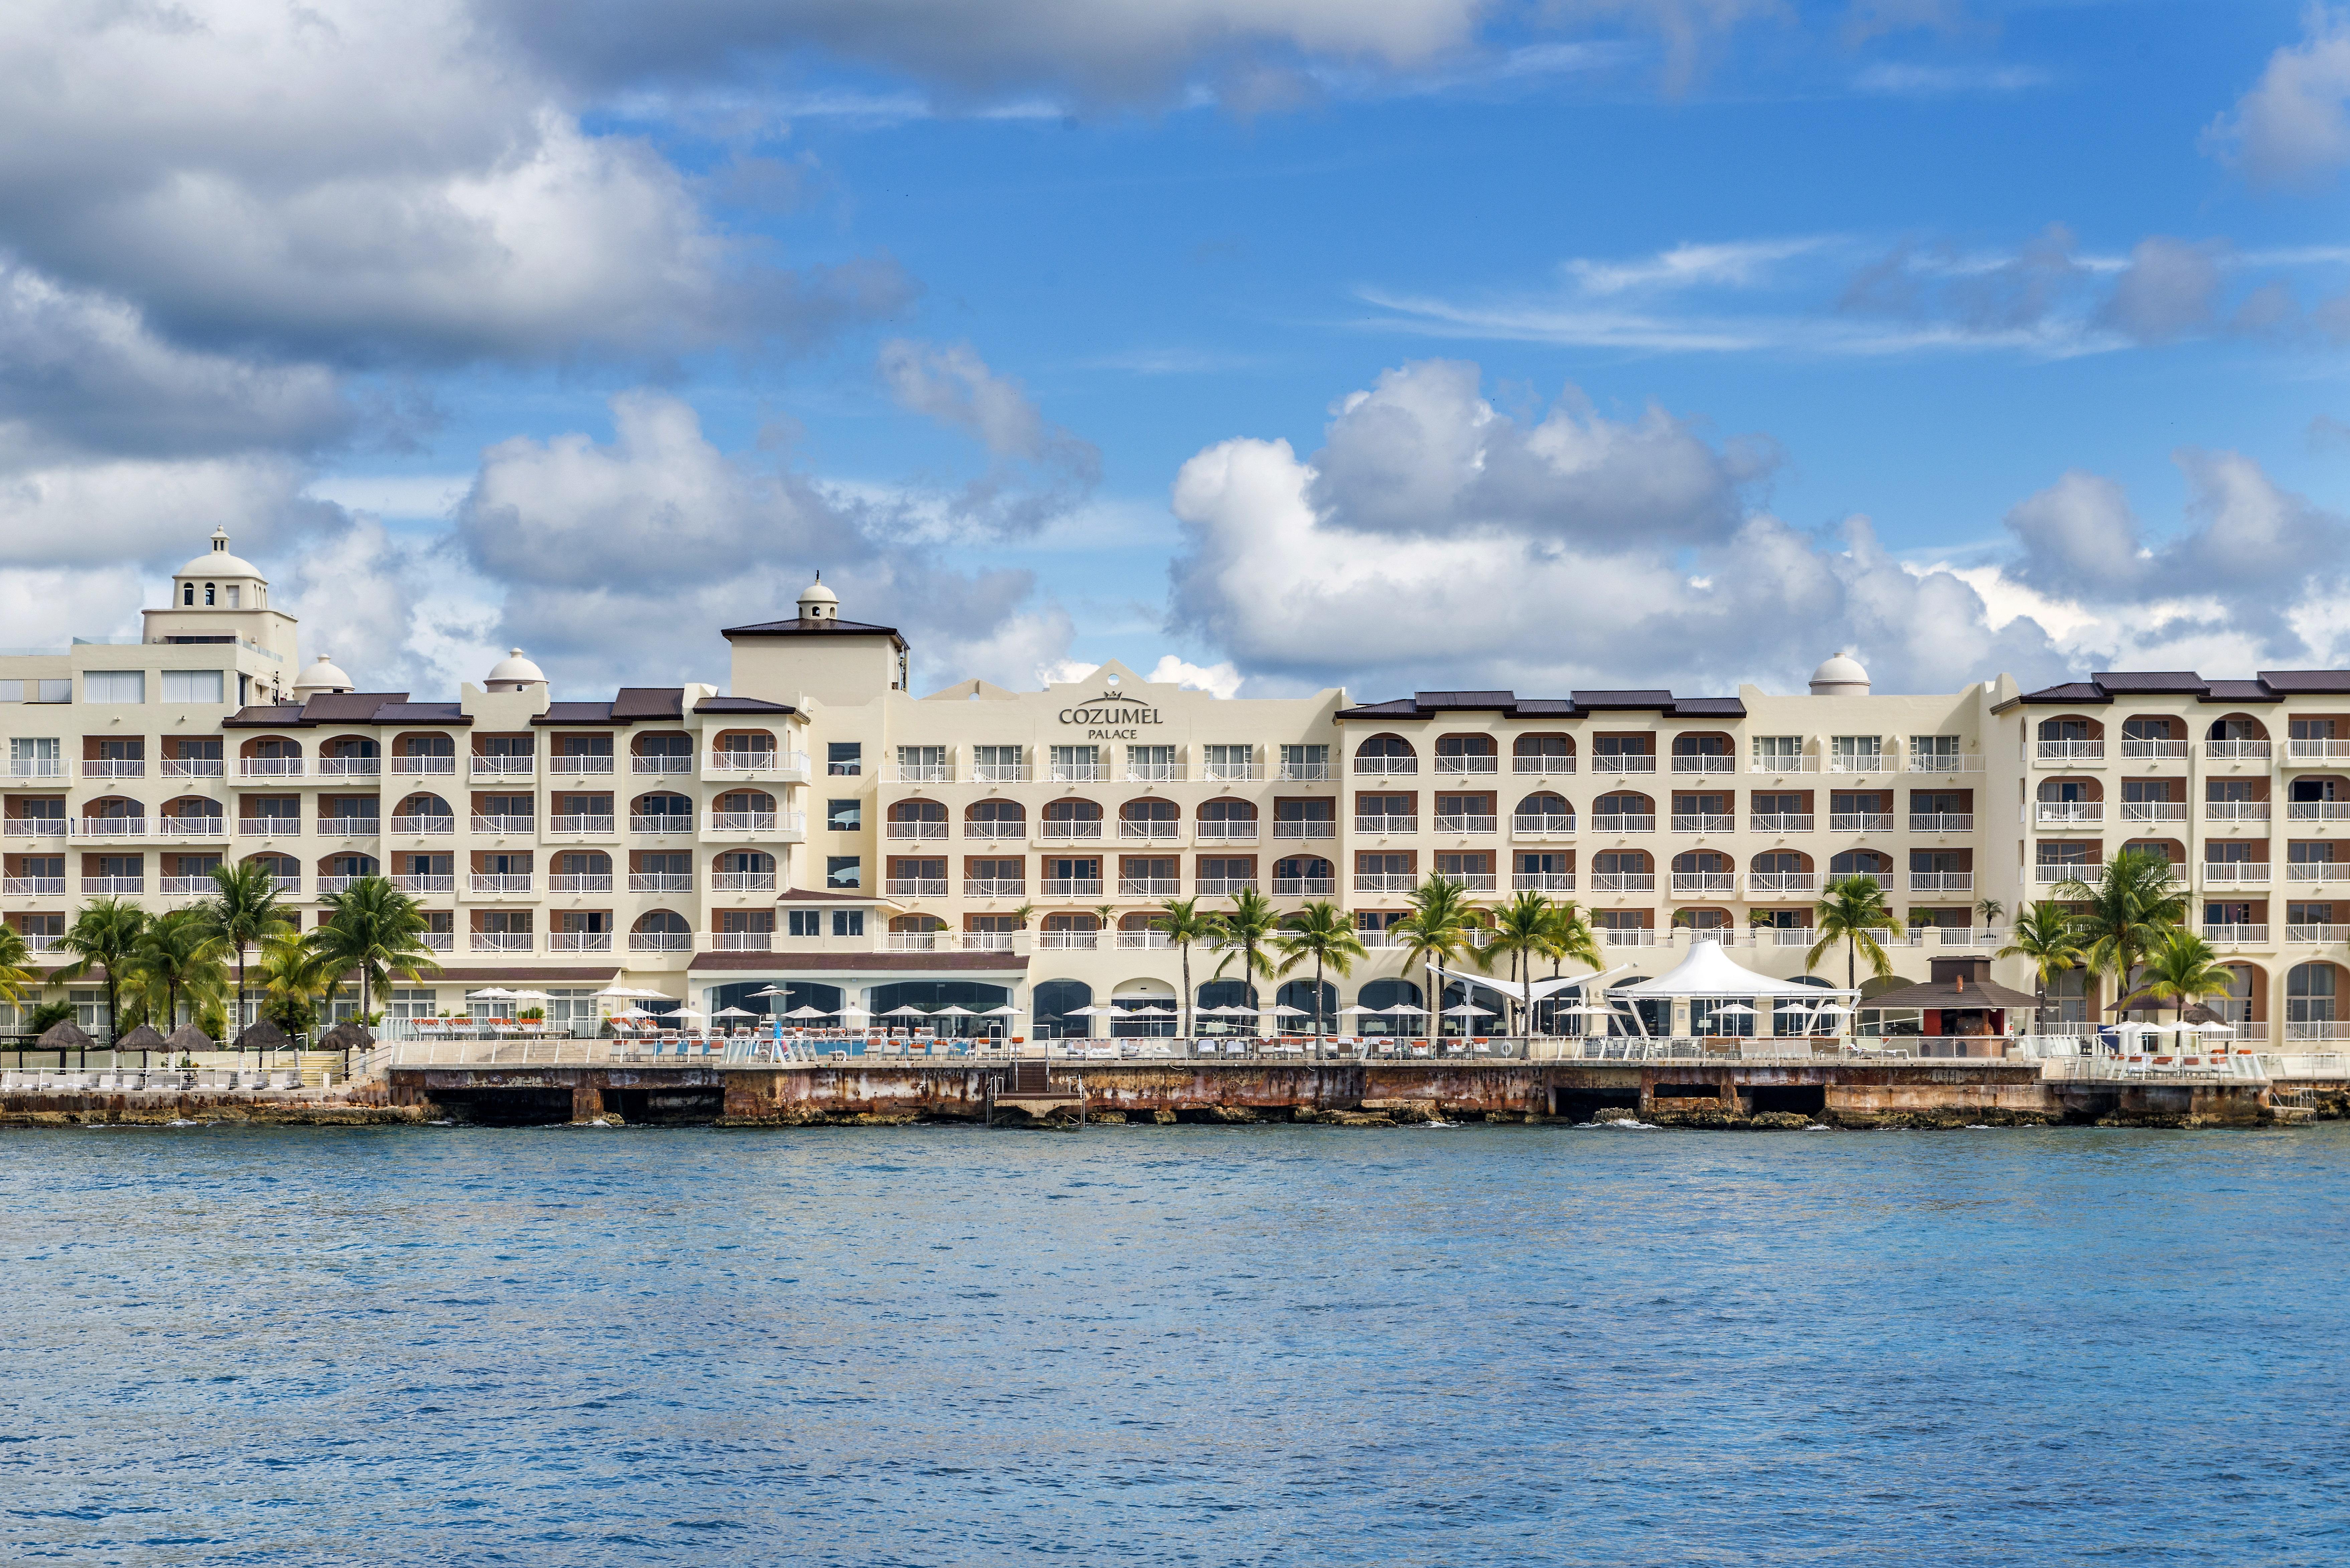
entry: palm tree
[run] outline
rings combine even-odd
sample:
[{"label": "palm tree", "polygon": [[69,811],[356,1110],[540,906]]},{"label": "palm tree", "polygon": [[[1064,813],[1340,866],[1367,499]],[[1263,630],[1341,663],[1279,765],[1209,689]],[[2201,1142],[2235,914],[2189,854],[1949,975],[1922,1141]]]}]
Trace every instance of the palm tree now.
[{"label": "palm tree", "polygon": [[327,923],[312,935],[322,958],[338,976],[356,968],[361,982],[361,1015],[370,1012],[372,990],[381,988],[393,975],[412,979],[439,971],[439,966],[422,939],[430,924],[417,902],[382,876],[355,877],[343,891],[325,895],[322,900],[331,911]]},{"label": "palm tree", "polygon": [[227,967],[222,953],[226,940],[203,908],[185,908],[147,921],[133,948],[128,979],[138,991],[151,1017],[161,1016],[161,1028],[167,1033],[178,1021],[178,1006],[184,994],[195,1011],[220,1001],[226,983]]},{"label": "palm tree", "polygon": [[[1274,979],[1277,972],[1267,950],[1280,928],[1281,917],[1269,898],[1253,888],[1244,888],[1232,896],[1233,911],[1214,916],[1216,928],[1215,945],[1230,951],[1215,971],[1220,978],[1235,956],[1242,961],[1243,981],[1253,992],[1255,978]],[[1252,1033],[1261,1032],[1258,1026],[1253,1025]]]},{"label": "palm tree", "polygon": [[2084,906],[2073,912],[2075,942],[2082,948],[2082,965],[2093,975],[2114,977],[2116,1000],[2122,997],[2142,957],[2163,943],[2186,917],[2188,902],[2184,889],[2174,879],[2170,862],[2160,855],[2124,849],[2104,864],[2095,885],[2075,877],[2056,886],[2058,898]]},{"label": "palm tree", "polygon": [[1847,992],[1856,992],[1856,960],[1865,956],[1877,979],[1887,978],[1893,971],[1891,960],[1872,933],[1884,929],[1898,934],[1902,929],[1899,919],[1886,903],[1883,889],[1872,876],[1856,874],[1829,883],[1814,912],[1820,936],[1805,956],[1805,971],[1811,973],[1825,952],[1839,940],[1847,948]]},{"label": "palm tree", "polygon": [[1221,928],[1217,916],[1198,909],[1196,898],[1170,899],[1160,906],[1153,924],[1180,950],[1182,992],[1180,1020],[1185,1039],[1192,1036],[1191,1011],[1194,1000],[1191,981],[1190,955],[1193,944],[1213,942]]},{"label": "palm tree", "polygon": [[1987,928],[1996,923],[2006,912],[2004,903],[1997,898],[1984,898],[1978,900],[1975,909]]},{"label": "palm tree", "polygon": [[26,989],[33,981],[30,950],[21,931],[15,927],[0,924],[0,1001],[13,1004],[21,1001]]},{"label": "palm tree", "polygon": [[77,955],[76,961],[57,971],[59,981],[84,977],[95,968],[104,969],[109,1037],[117,1033],[120,983],[127,974],[140,936],[149,918],[142,909],[112,897],[102,897],[84,906],[73,924],[59,940],[58,946]]},{"label": "palm tree", "polygon": [[2182,927],[2175,927],[2148,955],[2139,976],[2142,993],[2159,999],[2176,999],[2179,1022],[2189,1001],[2229,991],[2232,971],[2218,963],[2215,952],[2202,937]]},{"label": "palm tree", "polygon": [[319,997],[331,998],[343,971],[328,961],[318,945],[288,926],[264,939],[259,965],[262,982],[269,1000],[266,1014],[290,1035],[303,1033],[316,1026]]},{"label": "palm tree", "polygon": [[1415,963],[1420,965],[1429,987],[1425,998],[1430,1040],[1440,1032],[1441,989],[1434,978],[1440,962],[1458,962],[1467,944],[1467,928],[1471,909],[1461,886],[1432,874],[1412,895],[1412,909],[1389,928],[1391,940],[1405,950],[1407,968]]},{"label": "palm tree", "polygon": [[1553,961],[1553,979],[1560,979],[1564,961],[1582,961],[1597,972],[1606,969],[1596,936],[1585,913],[1574,900],[1553,901],[1548,909],[1544,940],[1541,951]]},{"label": "palm tree", "polygon": [[295,929],[292,914],[279,894],[274,875],[266,865],[257,859],[213,866],[211,872],[218,891],[202,906],[213,925],[235,953],[237,979],[237,1006],[234,1027],[241,1031],[245,1019],[247,987],[247,950]]},{"label": "palm tree", "polygon": [[2083,957],[2075,937],[2074,916],[2053,901],[2043,900],[2033,903],[2018,915],[2012,927],[2009,942],[1994,953],[1997,958],[2022,957],[2033,961],[2035,976],[2034,1031],[2043,1027],[2047,987],[2057,974],[2075,968]]},{"label": "palm tree", "polygon": [[1317,1037],[1324,1033],[1323,1003],[1326,967],[1344,977],[1350,975],[1354,961],[1368,957],[1350,917],[1331,901],[1310,901],[1290,919],[1274,943],[1284,958],[1277,973],[1285,975],[1310,958],[1314,965],[1314,1028]]},{"label": "palm tree", "polygon": [[1552,902],[1539,891],[1520,891],[1496,910],[1492,940],[1478,956],[1484,966],[1505,955],[1509,958],[1513,992],[1510,1004],[1513,1032],[1523,990],[1518,986],[1522,967],[1530,980],[1532,958],[1547,950],[1553,939]]}]

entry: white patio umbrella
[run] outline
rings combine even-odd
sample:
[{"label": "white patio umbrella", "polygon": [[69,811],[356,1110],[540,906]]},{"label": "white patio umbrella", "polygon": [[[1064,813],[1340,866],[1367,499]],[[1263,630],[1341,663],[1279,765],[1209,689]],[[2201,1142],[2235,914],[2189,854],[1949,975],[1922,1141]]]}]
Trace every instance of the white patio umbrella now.
[{"label": "white patio umbrella", "polygon": [[909,1003],[884,1012],[880,1016],[928,1016],[927,1011]]},{"label": "white patio umbrella", "polygon": [[950,1003],[934,1010],[930,1016],[977,1016],[972,1011],[956,1004]]},{"label": "white patio umbrella", "polygon": [[729,1006],[711,1015],[717,1018],[734,1017],[757,1017],[763,1014],[735,1006]]},{"label": "white patio umbrella", "polygon": [[983,1012],[980,1016],[1001,1017],[1018,1017],[1022,1011],[1014,1005],[1006,1004]]},{"label": "white patio umbrella", "polygon": [[489,987],[467,993],[467,1001],[511,1000],[518,994],[512,991],[497,987]]},{"label": "white patio umbrella", "polygon": [[1277,1003],[1268,1010],[1272,1014],[1288,1016],[1312,1016],[1312,1010],[1284,1003]]},{"label": "white patio umbrella", "polygon": [[825,1011],[806,1004],[787,1012],[785,1016],[806,1019],[828,1017],[833,1015]]},{"label": "white patio umbrella", "polygon": [[1148,1005],[1127,1010],[1127,1016],[1172,1017],[1176,1015],[1176,1010],[1171,1007]]},{"label": "white patio umbrella", "polygon": [[551,994],[543,991],[529,989],[515,990],[511,994],[515,1000],[551,1000]]},{"label": "white patio umbrella", "polygon": [[764,997],[774,997],[786,995],[785,990],[771,984],[749,994],[755,996]]},{"label": "white patio umbrella", "polygon": [[1461,1017],[1474,1016],[1493,1016],[1497,1015],[1491,1010],[1479,1008],[1470,1004],[1464,1003],[1443,1010],[1445,1015]]},{"label": "white patio umbrella", "polygon": [[598,991],[595,994],[600,997],[625,998],[633,998],[641,994],[638,989],[619,986],[616,984]]}]

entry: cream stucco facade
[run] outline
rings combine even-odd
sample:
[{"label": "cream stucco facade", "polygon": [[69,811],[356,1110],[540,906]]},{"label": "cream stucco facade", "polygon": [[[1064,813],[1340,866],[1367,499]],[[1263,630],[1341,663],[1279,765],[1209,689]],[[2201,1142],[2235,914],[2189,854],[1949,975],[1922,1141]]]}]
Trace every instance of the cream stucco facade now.
[{"label": "cream stucco facade", "polygon": [[[1877,695],[1849,658],[1830,659],[1806,693],[1690,697],[1663,691],[1437,692],[1359,704],[1337,689],[1296,698],[1222,700],[1106,665],[1080,680],[1020,693],[972,680],[918,698],[898,631],[843,619],[831,590],[814,585],[789,619],[731,628],[724,683],[623,690],[609,701],[559,700],[520,650],[449,702],[358,691],[324,655],[299,668],[293,619],[267,606],[267,583],[217,535],[146,617],[144,639],[0,657],[6,915],[44,959],[86,898],[113,893],[161,911],[203,895],[210,864],[266,856],[308,923],[342,879],[381,870],[414,892],[433,918],[447,973],[394,999],[410,1012],[454,1011],[465,991],[494,983],[546,989],[583,1017],[604,985],[641,986],[712,1010],[774,984],[802,1004],[1012,1006],[1011,1033],[1085,1029],[1080,1002],[1174,998],[1180,962],[1149,922],[1156,903],[1257,888],[1284,908],[1327,898],[1353,912],[1372,950],[1332,999],[1395,1001],[1414,980],[1378,935],[1421,877],[1440,872],[1492,901],[1532,887],[1587,907],[1623,979],[1658,971],[1693,929],[1734,943],[1741,961],[1774,975],[1802,972],[1812,901],[1829,877],[1871,872],[1916,925],[1893,955],[1912,980],[1936,951],[1990,951],[2010,912],[2126,842],[2161,845],[2242,983],[2228,1007],[2258,1038],[2332,1037],[2350,901],[2350,854],[2334,850],[2350,822],[2350,672],[2270,672],[2249,681],[2118,673],[2029,693],[2003,675],[1942,696]],[[2030,990],[2020,961],[1999,961],[1997,979]],[[1213,974],[1215,955],[1193,954],[1194,985]]]}]

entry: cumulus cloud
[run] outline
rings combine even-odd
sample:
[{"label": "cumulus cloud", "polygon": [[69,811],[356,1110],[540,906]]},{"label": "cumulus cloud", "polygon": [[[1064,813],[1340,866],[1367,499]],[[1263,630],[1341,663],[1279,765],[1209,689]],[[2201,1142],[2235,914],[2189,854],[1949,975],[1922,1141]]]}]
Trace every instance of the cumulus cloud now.
[{"label": "cumulus cloud", "polygon": [[11,566],[146,565],[169,571],[199,551],[214,524],[224,524],[235,534],[240,553],[262,554],[288,547],[342,521],[340,509],[300,494],[307,474],[297,463],[264,454],[177,460],[117,459],[30,464],[0,473],[0,563]]},{"label": "cumulus cloud", "polygon": [[2106,320],[2138,341],[2157,344],[2209,329],[2214,322],[2221,281],[2220,262],[2213,248],[2158,236],[2142,240],[2132,251],[2130,265],[2117,281],[2103,312]]},{"label": "cumulus cloud", "polygon": [[2329,176],[2350,162],[2350,9],[2313,3],[2304,10],[2304,36],[2297,43],[2275,50],[2257,83],[2240,99],[2233,111],[2218,116],[2204,132],[2204,149],[2240,167],[2257,183],[2309,184]]},{"label": "cumulus cloud", "polygon": [[[2086,666],[2203,654],[2228,669],[2310,658],[2309,609],[2340,593],[2345,521],[2275,487],[2253,462],[2234,454],[2180,454],[2195,494],[2193,528],[2149,546],[2117,486],[2091,475],[2069,474],[2010,515],[2020,553],[2013,566],[1968,571],[1908,565],[1887,554],[1866,517],[1813,534],[1750,506],[1724,510],[1734,483],[1693,508],[1679,474],[1690,460],[1672,443],[1633,447],[1623,462],[1660,474],[1648,489],[1619,475],[1606,518],[1590,518],[1581,476],[1570,468],[1526,472],[1504,507],[1458,483],[1489,455],[1507,464],[1515,428],[1461,389],[1474,385],[1471,368],[1435,364],[1391,370],[1378,391],[1343,400],[1322,452],[1302,460],[1285,441],[1239,438],[1207,448],[1183,465],[1171,498],[1190,546],[1173,566],[1172,626],[1227,653],[1248,679],[1296,687],[1339,683],[1375,693],[1459,684],[1547,693],[1581,687],[1661,684],[1720,691],[1744,679],[1790,691],[1828,649],[1860,648],[1884,691],[1948,691],[2002,669],[2036,682]],[[1325,468],[1345,465],[1358,432],[1346,427],[1384,398],[1412,402],[1425,429],[1393,451],[1385,476],[1395,488],[1429,500],[1425,528],[1404,528],[1361,487],[1326,482]],[[1713,459],[1728,475],[1738,466],[1718,447]]]},{"label": "cumulus cloud", "polygon": [[968,343],[940,346],[899,337],[884,343],[877,361],[880,375],[899,406],[977,438],[997,461],[988,472],[969,481],[947,506],[955,523],[1014,531],[1035,528],[1088,494],[1100,477],[1100,452],[1090,443],[1048,421],[1018,383],[992,370]]}]

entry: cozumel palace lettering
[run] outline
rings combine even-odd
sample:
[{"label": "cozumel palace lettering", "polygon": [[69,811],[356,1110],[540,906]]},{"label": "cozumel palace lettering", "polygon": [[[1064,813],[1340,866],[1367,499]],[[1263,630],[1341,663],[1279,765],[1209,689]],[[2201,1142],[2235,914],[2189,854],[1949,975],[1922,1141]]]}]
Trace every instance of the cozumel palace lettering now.
[{"label": "cozumel palace lettering", "polygon": [[1121,740],[1135,739],[1138,726],[1163,724],[1163,721],[1157,708],[1129,704],[1107,693],[1091,702],[1061,710],[1058,720],[1063,724],[1087,726],[1088,740]]}]

